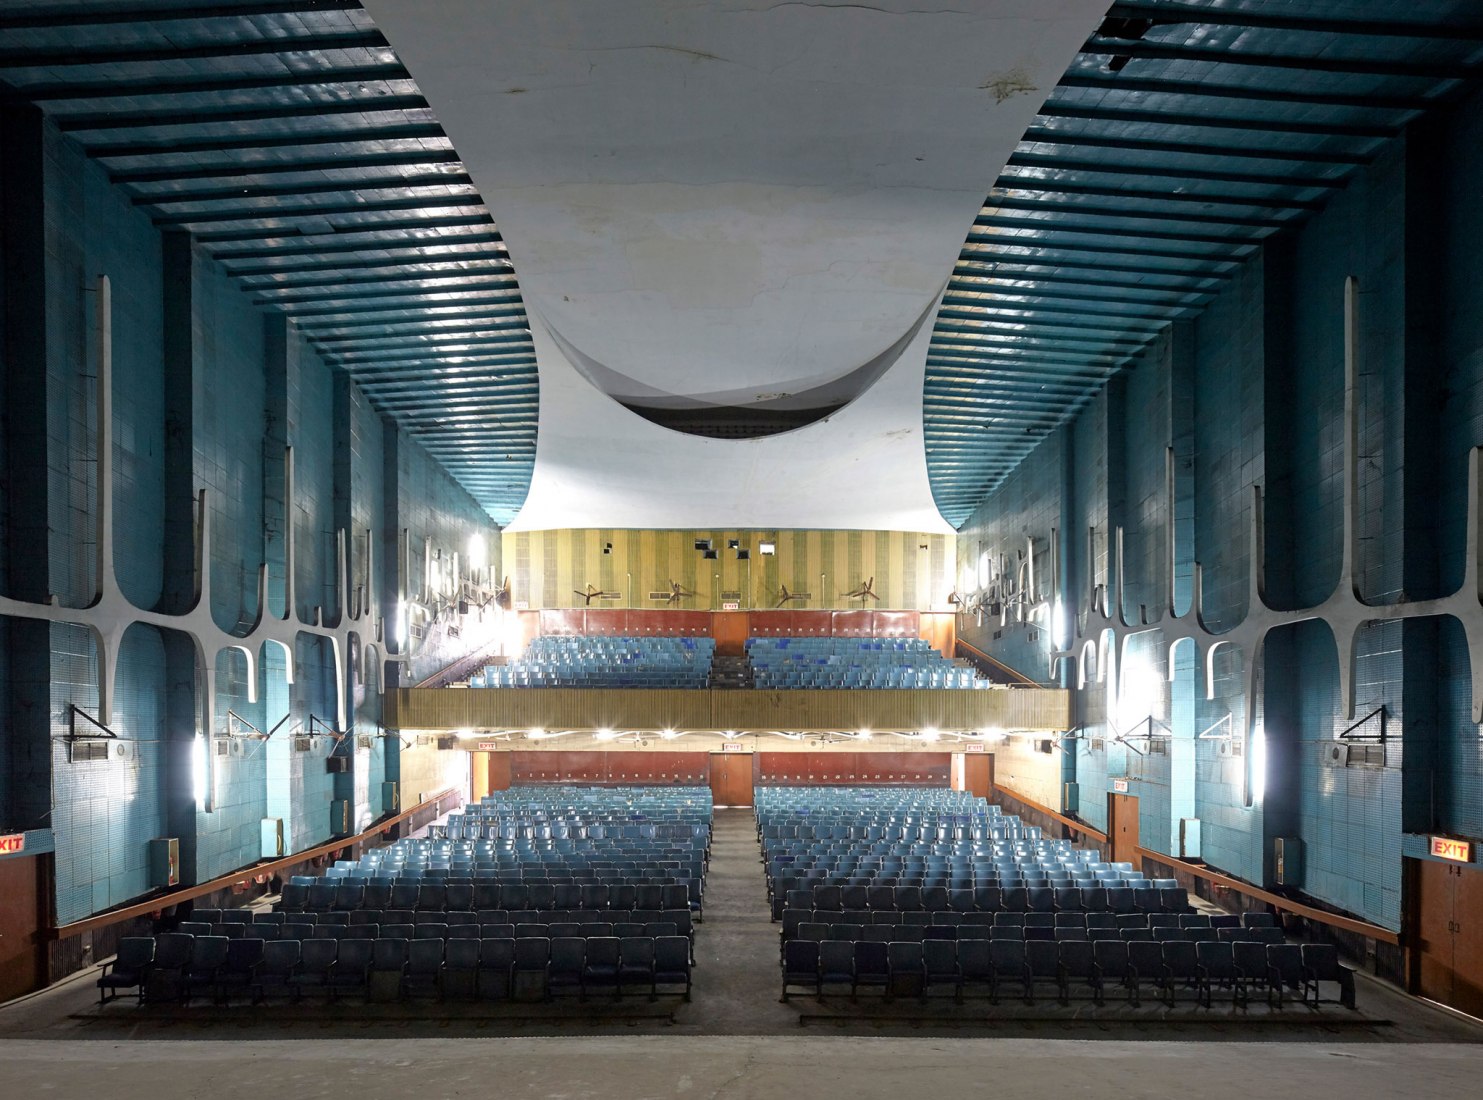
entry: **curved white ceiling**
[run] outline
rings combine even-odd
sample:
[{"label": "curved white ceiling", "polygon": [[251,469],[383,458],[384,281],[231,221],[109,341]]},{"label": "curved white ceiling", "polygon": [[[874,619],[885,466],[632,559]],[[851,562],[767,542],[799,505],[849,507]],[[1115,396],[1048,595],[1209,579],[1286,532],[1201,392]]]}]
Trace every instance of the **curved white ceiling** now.
[{"label": "curved white ceiling", "polygon": [[510,250],[531,320],[542,380],[535,477],[514,528],[734,526],[947,530],[931,499],[922,444],[921,381],[930,324],[922,326],[898,360],[863,396],[822,424],[755,441],[704,440],[659,427],[621,408],[572,366],[561,347],[575,348],[647,395],[745,403],[828,385],[900,342],[939,294],[985,195],[1032,116],[1105,10],[1107,0],[947,0],[943,3],[677,3],[672,0],[530,0],[526,2],[370,0],[367,5],[432,105],[489,205]]}]

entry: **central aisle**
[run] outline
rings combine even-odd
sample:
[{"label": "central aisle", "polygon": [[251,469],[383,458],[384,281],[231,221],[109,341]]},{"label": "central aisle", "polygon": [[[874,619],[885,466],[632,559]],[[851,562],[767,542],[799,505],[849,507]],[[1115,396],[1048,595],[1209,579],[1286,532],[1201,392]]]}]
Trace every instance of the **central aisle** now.
[{"label": "central aisle", "polygon": [[797,1027],[797,1010],[779,1003],[778,929],[769,917],[765,878],[753,814],[749,808],[727,808],[715,810],[710,864],[706,880],[704,923],[698,926],[694,1003],[679,1019],[712,1034],[767,1034]]}]

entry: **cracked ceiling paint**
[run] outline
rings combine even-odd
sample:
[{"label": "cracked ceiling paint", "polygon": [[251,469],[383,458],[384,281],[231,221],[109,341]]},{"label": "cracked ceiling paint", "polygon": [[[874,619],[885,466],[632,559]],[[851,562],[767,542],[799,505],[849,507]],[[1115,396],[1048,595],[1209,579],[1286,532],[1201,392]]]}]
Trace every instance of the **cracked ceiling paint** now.
[{"label": "cracked ceiling paint", "polygon": [[704,403],[709,395],[798,393],[835,383],[899,344],[939,295],[984,196],[1040,104],[1103,14],[1102,0],[999,0],[937,9],[891,5],[603,3],[374,0],[367,6],[434,108],[497,219],[520,276],[542,380],[539,438],[531,492],[514,528],[741,525],[946,530],[929,488],[920,428],[927,334],[919,331],[874,385],[822,422],[768,438],[740,441],[694,438],[648,422],[602,392],[566,358],[561,345],[576,347],[643,392]]}]

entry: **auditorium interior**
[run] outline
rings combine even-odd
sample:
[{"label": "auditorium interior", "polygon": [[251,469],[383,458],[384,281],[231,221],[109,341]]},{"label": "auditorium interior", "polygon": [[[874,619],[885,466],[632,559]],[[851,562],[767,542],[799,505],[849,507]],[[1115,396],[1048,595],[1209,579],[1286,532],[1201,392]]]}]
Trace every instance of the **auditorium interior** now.
[{"label": "auditorium interior", "polygon": [[898,1097],[911,1090],[1152,1096],[1476,1095],[1483,1036],[1483,10],[1466,0],[509,0],[5,0],[0,19],[0,1070],[7,1097],[794,1096]]}]

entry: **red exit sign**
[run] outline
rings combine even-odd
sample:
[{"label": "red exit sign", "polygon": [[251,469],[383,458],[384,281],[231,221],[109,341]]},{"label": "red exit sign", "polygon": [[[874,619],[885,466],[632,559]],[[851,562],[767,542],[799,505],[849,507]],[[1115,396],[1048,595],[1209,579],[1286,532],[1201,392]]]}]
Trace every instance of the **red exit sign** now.
[{"label": "red exit sign", "polygon": [[1471,842],[1435,836],[1430,838],[1430,854],[1434,857],[1457,862],[1468,863],[1472,861]]},{"label": "red exit sign", "polygon": [[963,747],[965,752],[970,753],[981,753],[986,751],[984,745],[980,742],[966,742]]},{"label": "red exit sign", "polygon": [[25,846],[25,834],[13,834],[11,835],[0,836],[0,855],[10,855],[17,854],[23,851]]},{"label": "red exit sign", "polygon": [[723,752],[744,752],[744,743],[739,742],[723,742]]}]

